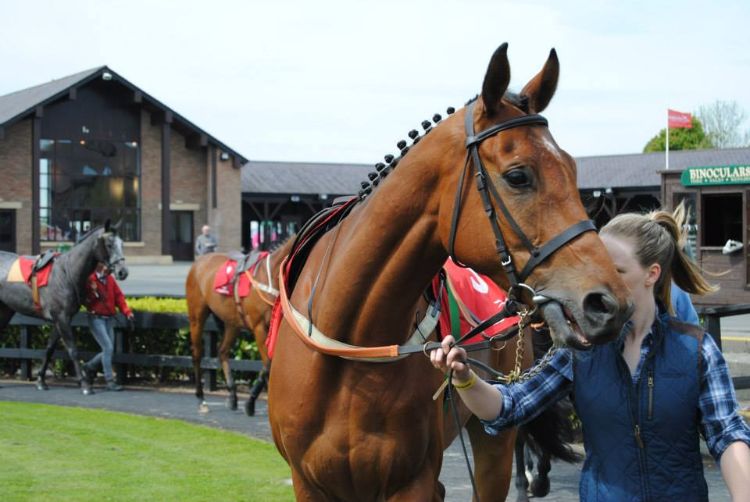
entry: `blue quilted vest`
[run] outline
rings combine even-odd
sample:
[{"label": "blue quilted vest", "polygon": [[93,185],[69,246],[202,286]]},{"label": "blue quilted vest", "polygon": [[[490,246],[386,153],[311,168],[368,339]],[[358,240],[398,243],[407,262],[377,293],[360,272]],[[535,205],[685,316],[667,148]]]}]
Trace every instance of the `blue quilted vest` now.
[{"label": "blue quilted vest", "polygon": [[638,383],[634,384],[626,363],[621,354],[622,341],[595,347],[589,352],[575,354],[575,407],[583,426],[586,457],[580,480],[580,497],[582,501],[708,501],[708,493],[699,446],[699,422],[698,403],[701,379],[699,343],[702,339],[702,329],[681,323],[661,313],[652,328],[653,346],[642,366]]}]

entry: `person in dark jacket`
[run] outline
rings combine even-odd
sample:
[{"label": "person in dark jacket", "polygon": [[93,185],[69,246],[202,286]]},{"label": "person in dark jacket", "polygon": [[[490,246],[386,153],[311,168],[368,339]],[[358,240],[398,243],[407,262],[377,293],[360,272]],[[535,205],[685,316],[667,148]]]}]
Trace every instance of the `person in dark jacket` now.
[{"label": "person in dark jacket", "polygon": [[129,323],[133,323],[133,314],[126,301],[121,289],[105,264],[99,263],[87,282],[85,304],[89,314],[89,325],[92,333],[102,350],[83,366],[89,383],[93,383],[100,363],[103,369],[107,390],[116,391],[121,391],[122,387],[115,382],[112,366],[112,358],[114,350],[114,327],[116,308],[128,319]]},{"label": "person in dark jacket", "polygon": [[617,216],[600,231],[602,239],[634,300],[635,310],[618,340],[583,351],[559,348],[543,369],[511,385],[491,385],[478,378],[466,363],[466,351],[452,345],[453,337],[446,337],[441,348],[431,352],[432,365],[444,372],[453,371],[452,381],[463,401],[483,422],[490,435],[529,420],[572,390],[576,412],[582,423],[586,456],[579,487],[581,501],[708,501],[708,492],[699,445],[701,435],[720,468],[734,502],[750,501],[750,429],[740,416],[728,367],[714,340],[699,327],[676,320],[671,313],[671,279],[687,292],[699,295],[714,291],[680,247],[680,224],[671,213],[659,211],[648,214],[626,214]]}]

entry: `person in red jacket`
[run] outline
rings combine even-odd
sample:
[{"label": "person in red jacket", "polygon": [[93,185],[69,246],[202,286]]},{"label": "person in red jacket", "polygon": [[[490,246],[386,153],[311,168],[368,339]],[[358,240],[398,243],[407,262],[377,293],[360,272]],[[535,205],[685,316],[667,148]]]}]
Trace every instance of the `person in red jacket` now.
[{"label": "person in red jacket", "polygon": [[101,362],[106,382],[106,390],[121,391],[122,387],[115,382],[112,367],[112,359],[114,348],[114,327],[116,307],[126,316],[130,323],[133,319],[133,314],[128,306],[124,296],[116,281],[105,264],[99,263],[87,281],[85,305],[89,313],[89,325],[92,333],[102,350],[83,366],[89,383],[93,383],[99,365]]}]

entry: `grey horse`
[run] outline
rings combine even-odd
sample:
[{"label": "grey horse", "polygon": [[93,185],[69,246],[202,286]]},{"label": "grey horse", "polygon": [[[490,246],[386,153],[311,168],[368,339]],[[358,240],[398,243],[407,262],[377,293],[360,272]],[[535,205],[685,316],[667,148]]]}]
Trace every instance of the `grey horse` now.
[{"label": "grey horse", "polygon": [[122,241],[116,233],[116,226],[111,226],[108,221],[104,227],[98,227],[82,235],[77,244],[56,258],[46,287],[39,288],[39,306],[35,306],[31,288],[23,282],[8,282],[7,278],[12,264],[19,256],[13,253],[0,252],[0,333],[6,327],[15,312],[45,320],[52,324],[53,329],[49,339],[45,359],[37,377],[37,388],[46,391],[48,387],[45,381],[45,374],[56,343],[61,339],[74,365],[77,380],[81,386],[84,395],[92,394],[93,390],[87,380],[83,378],[81,365],[70,324],[72,318],[80,309],[85,293],[86,281],[93,272],[98,262],[106,263],[119,280],[124,280],[128,274],[122,249]]}]

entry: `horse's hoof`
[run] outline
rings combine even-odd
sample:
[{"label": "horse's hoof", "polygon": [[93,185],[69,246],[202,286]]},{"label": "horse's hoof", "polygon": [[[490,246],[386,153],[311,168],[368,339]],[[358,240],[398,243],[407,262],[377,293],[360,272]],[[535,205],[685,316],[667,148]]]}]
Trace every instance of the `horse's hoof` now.
[{"label": "horse's hoof", "polygon": [[238,406],[236,398],[231,398],[231,397],[227,399],[227,403],[226,403],[228,408],[233,411],[237,410]]},{"label": "horse's hoof", "polygon": [[37,390],[44,391],[49,390],[49,386],[44,382],[42,381],[38,381],[37,380],[36,385]]},{"label": "horse's hoof", "polygon": [[82,390],[82,394],[85,395],[92,395],[94,394],[94,390],[92,388],[88,388],[84,387]]},{"label": "horse's hoof", "polygon": [[550,483],[549,478],[535,478],[532,482],[530,486],[530,491],[534,497],[544,497],[549,494],[550,488]]},{"label": "horse's hoof", "polygon": [[248,400],[245,404],[245,414],[248,416],[254,416],[255,414],[255,401],[253,400]]},{"label": "horse's hoof", "polygon": [[204,414],[208,413],[209,412],[209,408],[206,402],[204,401],[200,403],[198,409],[199,413]]}]

